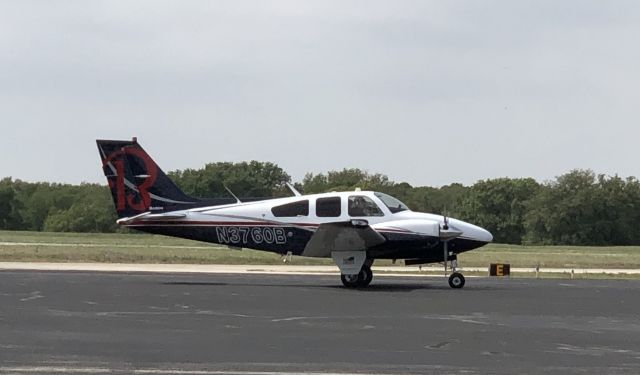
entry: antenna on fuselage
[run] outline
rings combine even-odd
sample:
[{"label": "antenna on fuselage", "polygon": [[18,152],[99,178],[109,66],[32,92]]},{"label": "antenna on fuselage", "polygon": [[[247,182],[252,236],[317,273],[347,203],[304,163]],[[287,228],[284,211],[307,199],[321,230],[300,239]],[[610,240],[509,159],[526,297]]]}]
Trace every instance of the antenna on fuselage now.
[{"label": "antenna on fuselage", "polygon": [[295,196],[300,196],[302,195],[293,185],[288,182],[286,182],[286,185],[294,195]]},{"label": "antenna on fuselage", "polygon": [[225,185],[224,187],[227,191],[229,193],[236,199],[237,203],[242,203],[242,202],[229,188]]}]

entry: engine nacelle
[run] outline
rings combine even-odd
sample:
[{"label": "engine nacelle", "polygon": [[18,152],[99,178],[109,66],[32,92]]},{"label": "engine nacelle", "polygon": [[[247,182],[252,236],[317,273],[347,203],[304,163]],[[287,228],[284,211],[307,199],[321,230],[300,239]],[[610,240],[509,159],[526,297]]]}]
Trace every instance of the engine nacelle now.
[{"label": "engine nacelle", "polygon": [[390,221],[374,225],[372,227],[377,230],[390,229],[403,230],[422,235],[435,237],[439,237],[440,233],[440,225],[437,221],[421,219],[408,219],[406,220],[398,220]]}]

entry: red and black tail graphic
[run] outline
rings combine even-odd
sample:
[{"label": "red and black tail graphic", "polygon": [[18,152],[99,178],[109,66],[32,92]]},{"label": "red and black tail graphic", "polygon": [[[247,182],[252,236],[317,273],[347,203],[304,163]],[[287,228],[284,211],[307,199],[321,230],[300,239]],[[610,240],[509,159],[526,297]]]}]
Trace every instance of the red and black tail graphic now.
[{"label": "red and black tail graphic", "polygon": [[102,166],[112,194],[119,218],[134,216],[148,211],[165,212],[196,207],[204,205],[202,200],[190,197],[183,193],[165,174],[137,142],[135,138],[129,141],[103,140],[96,140],[102,161]]}]

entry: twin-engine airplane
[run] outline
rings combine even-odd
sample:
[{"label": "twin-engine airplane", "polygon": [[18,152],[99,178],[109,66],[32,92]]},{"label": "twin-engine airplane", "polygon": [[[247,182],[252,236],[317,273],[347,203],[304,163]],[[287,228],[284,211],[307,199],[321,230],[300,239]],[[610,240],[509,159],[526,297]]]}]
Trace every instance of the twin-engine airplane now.
[{"label": "twin-engine airplane", "polygon": [[445,272],[450,261],[452,272],[448,280],[451,288],[462,288],[466,282],[464,276],[456,271],[458,254],[481,247],[492,240],[492,236],[487,230],[462,221],[432,214],[413,212],[405,204],[386,194],[368,191],[335,192],[309,195],[302,195],[291,186],[293,197],[246,201],[235,198],[200,199],[187,196],[171,181],[134,139],[129,141],[98,140],[97,144],[119,218],[119,225],[147,232],[227,245],[233,248],[248,248],[276,253],[315,257],[332,258],[340,269],[342,282],[347,288],[366,287],[372,280],[372,265],[375,259],[404,259],[407,265],[444,262]]}]

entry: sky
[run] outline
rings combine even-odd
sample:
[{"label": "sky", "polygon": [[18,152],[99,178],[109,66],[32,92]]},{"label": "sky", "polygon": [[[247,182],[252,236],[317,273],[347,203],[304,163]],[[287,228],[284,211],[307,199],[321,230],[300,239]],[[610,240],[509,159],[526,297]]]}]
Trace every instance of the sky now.
[{"label": "sky", "polygon": [[503,177],[531,177],[544,182],[578,167],[599,173],[640,177],[640,1],[369,1],[42,1],[0,1],[0,175],[30,181],[105,183],[94,139],[128,139],[134,136],[164,170],[199,168],[209,162],[257,160],[275,162],[299,182],[305,174],[356,167],[416,186],[439,186],[457,182],[470,185],[479,180]]}]

